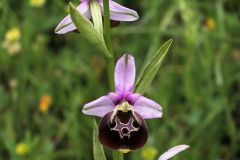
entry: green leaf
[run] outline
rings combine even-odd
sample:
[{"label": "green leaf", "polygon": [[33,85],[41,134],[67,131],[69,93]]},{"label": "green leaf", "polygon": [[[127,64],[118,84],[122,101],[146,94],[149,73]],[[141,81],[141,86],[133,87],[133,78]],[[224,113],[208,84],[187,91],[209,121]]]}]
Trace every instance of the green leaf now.
[{"label": "green leaf", "polygon": [[137,81],[135,88],[135,92],[137,93],[144,94],[144,93],[151,83],[159,69],[171,45],[173,40],[171,39],[170,39],[162,45],[158,51],[151,57],[144,67]]},{"label": "green leaf", "polygon": [[111,57],[111,55],[108,50],[105,44],[105,42],[103,36],[95,29],[93,25],[89,20],[79,13],[77,9],[70,3],[70,15],[72,20],[74,24],[80,32],[83,37],[99,49],[103,52],[105,56],[110,57]]},{"label": "green leaf", "polygon": [[106,159],[103,148],[102,144],[99,142],[98,137],[98,126],[95,119],[93,121],[93,152],[94,160],[106,160]]}]

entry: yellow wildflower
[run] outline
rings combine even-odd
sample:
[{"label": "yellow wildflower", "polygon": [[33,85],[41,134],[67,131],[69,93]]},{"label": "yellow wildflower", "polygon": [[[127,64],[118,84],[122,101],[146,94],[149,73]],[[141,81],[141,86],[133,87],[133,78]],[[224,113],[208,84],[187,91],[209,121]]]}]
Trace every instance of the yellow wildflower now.
[{"label": "yellow wildflower", "polygon": [[23,156],[27,154],[28,152],[28,147],[26,143],[20,143],[16,145],[16,149],[15,149],[17,154],[21,156]]},{"label": "yellow wildflower", "polygon": [[46,1],[47,0],[30,0],[30,6],[35,7],[41,7],[45,5]]},{"label": "yellow wildflower", "polygon": [[48,112],[50,106],[52,102],[52,97],[48,95],[43,95],[45,96],[42,96],[39,102],[39,108],[40,112],[44,113]]},{"label": "yellow wildflower", "polygon": [[21,37],[21,33],[19,28],[17,27],[15,27],[10,29],[6,32],[5,36],[5,40],[4,38],[3,45],[1,46],[7,50],[10,55],[14,55],[20,52],[21,50],[21,45],[20,41],[19,41]]},{"label": "yellow wildflower", "polygon": [[151,146],[147,147],[145,147],[141,152],[141,156],[143,160],[155,160],[157,155],[157,149],[155,147]]},{"label": "yellow wildflower", "polygon": [[208,29],[214,29],[216,24],[214,19],[212,17],[208,17],[206,20],[206,24],[205,24]]},{"label": "yellow wildflower", "polygon": [[6,32],[5,37],[5,41],[10,42],[14,42],[19,40],[21,36],[21,33],[18,27],[13,27],[15,28],[12,28]]}]

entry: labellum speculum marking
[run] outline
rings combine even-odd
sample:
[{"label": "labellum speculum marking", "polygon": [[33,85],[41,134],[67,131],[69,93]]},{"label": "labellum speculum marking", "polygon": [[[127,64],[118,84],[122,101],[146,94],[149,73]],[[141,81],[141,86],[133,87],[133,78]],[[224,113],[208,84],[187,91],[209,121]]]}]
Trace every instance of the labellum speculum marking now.
[{"label": "labellum speculum marking", "polygon": [[138,113],[134,112],[133,107],[127,102],[123,102],[116,106],[115,111],[107,113],[102,119],[100,123],[99,130],[99,138],[101,143],[108,148],[115,150],[118,150],[125,153],[129,152],[129,151],[137,149],[141,147],[146,143],[148,136],[148,132],[146,123],[144,120]]}]

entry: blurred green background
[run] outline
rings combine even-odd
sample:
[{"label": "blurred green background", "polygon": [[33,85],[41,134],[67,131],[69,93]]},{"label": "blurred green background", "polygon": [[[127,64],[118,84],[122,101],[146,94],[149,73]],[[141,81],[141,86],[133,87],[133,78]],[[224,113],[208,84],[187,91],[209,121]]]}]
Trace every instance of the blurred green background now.
[{"label": "blurred green background", "polygon": [[[152,54],[167,40],[172,38],[174,42],[159,72],[145,95],[160,103],[163,107],[164,115],[162,119],[148,120],[149,132],[149,140],[143,148],[125,155],[125,159],[140,160],[156,160],[159,155],[171,147],[180,144],[188,144],[192,147],[172,159],[240,160],[240,4],[240,0],[115,0],[121,4],[138,11],[140,18],[137,22],[123,23],[112,31],[114,53],[118,59],[123,53],[131,53],[136,57],[137,73],[140,73],[145,57]],[[0,160],[59,160],[63,159],[80,160],[92,160],[92,118],[81,113],[82,105],[109,92],[106,70],[106,64],[100,53],[77,33],[71,33],[63,35],[55,35],[54,30],[58,23],[67,13],[68,0],[21,0],[0,0],[0,7]],[[111,160],[111,152],[106,149],[107,158]],[[78,0],[72,0],[75,5],[79,4]]]}]

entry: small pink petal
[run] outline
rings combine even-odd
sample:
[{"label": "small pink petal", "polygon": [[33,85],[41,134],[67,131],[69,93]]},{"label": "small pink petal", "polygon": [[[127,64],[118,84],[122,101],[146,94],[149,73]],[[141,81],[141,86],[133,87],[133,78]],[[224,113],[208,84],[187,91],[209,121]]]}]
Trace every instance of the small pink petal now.
[{"label": "small pink petal", "polygon": [[163,114],[162,112],[162,108],[159,104],[154,101],[143,96],[139,97],[141,98],[138,98],[134,106],[134,110],[139,114],[145,119],[157,118],[161,118]]},{"label": "small pink petal", "polygon": [[134,57],[128,54],[124,54],[117,62],[115,68],[114,78],[115,82],[115,87],[116,93],[120,94],[124,94],[128,92],[132,93],[133,92],[135,77],[136,72],[135,68],[135,64]]},{"label": "small pink petal", "polygon": [[177,146],[176,146],[170,149],[166,152],[161,155],[158,160],[167,160],[172,157],[179,153],[179,152],[183,152],[182,151],[187,149],[188,148],[190,147],[187,145],[179,145]]},{"label": "small pink petal", "polygon": [[102,117],[109,112],[113,111],[115,107],[109,96],[103,96],[101,97],[96,100],[89,103],[85,104],[82,111],[84,114],[98,116],[98,117]]},{"label": "small pink petal", "polygon": [[[75,30],[76,28],[73,23],[71,19],[70,15],[67,15],[58,25],[55,30],[55,33],[60,34],[64,34],[71,31]],[[87,18],[90,18],[91,16],[89,8],[88,2],[83,1],[77,8],[77,10]]]},{"label": "small pink petal", "polygon": [[[134,21],[138,19],[139,19],[139,17],[136,11],[133,10],[120,5],[121,4],[119,4],[115,2],[110,0],[109,2],[110,14],[110,18],[111,20],[120,21]],[[101,7],[103,13],[104,8],[103,10],[103,4],[102,0],[100,0],[99,3]]]}]

